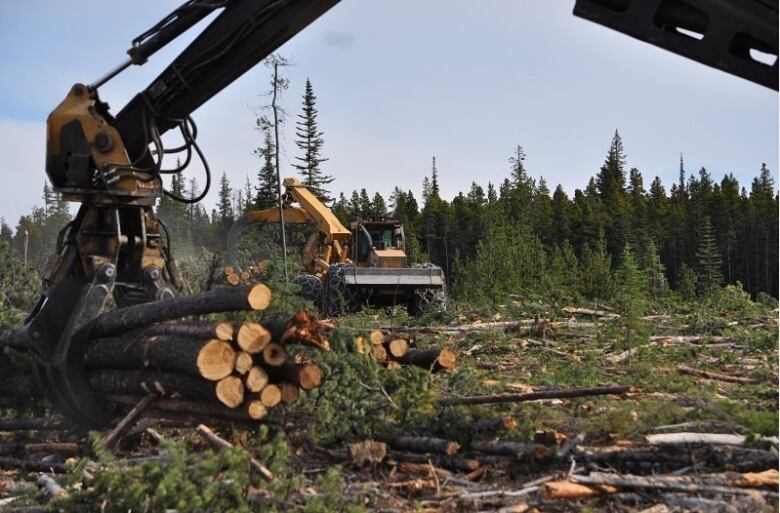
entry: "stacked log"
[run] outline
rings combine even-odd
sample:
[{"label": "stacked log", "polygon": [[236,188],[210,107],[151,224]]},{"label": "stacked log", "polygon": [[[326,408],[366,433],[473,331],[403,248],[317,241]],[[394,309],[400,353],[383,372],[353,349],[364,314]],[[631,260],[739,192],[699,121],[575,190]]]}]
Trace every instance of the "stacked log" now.
[{"label": "stacked log", "polygon": [[248,266],[244,271],[239,274],[236,269],[231,266],[228,266],[224,268],[225,279],[228,284],[235,286],[243,283],[247,283],[251,282],[262,274],[268,267],[268,260],[261,260],[256,266],[252,265]]},{"label": "stacked log", "polygon": [[[291,319],[275,319],[262,324],[254,322],[235,323],[171,320],[175,317],[229,309],[263,310],[270,304],[270,290],[261,284],[220,289],[195,296],[130,307],[105,314],[97,320],[92,333],[99,335],[88,342],[84,358],[91,387],[111,401],[125,405],[137,402],[143,395],[154,394],[159,397],[148,407],[157,415],[174,417],[183,415],[256,421],[265,417],[271,408],[296,401],[300,393],[317,388],[323,376],[318,366],[289,350],[292,345],[303,344],[326,350],[330,347],[324,332],[332,326],[300,311]],[[207,294],[212,302],[211,308],[202,300]],[[143,319],[152,319],[151,323],[143,323]]]},{"label": "stacked log", "polygon": [[404,365],[412,365],[429,370],[432,372],[453,371],[456,365],[456,354],[452,349],[435,347],[422,349],[413,347],[410,341],[404,338],[394,337],[380,330],[374,330],[367,336],[359,336],[355,338],[355,351],[370,355],[378,363],[388,368],[398,368]]}]

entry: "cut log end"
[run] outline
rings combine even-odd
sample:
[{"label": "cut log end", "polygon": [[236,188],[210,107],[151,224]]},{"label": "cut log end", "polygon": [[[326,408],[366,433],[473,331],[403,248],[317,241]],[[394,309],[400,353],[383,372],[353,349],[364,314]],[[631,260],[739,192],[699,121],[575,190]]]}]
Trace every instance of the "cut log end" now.
[{"label": "cut log end", "polygon": [[196,365],[201,376],[206,379],[213,381],[218,381],[230,375],[234,368],[236,356],[234,351],[229,343],[225,341],[216,339],[212,339],[202,347],[197,356]]},{"label": "cut log end", "polygon": [[251,354],[245,351],[240,351],[236,356],[235,365],[235,369],[239,374],[243,375],[247,373],[253,366],[253,359]]},{"label": "cut log end", "polygon": [[271,342],[267,345],[263,351],[263,359],[265,363],[271,366],[278,367],[284,364],[287,360],[287,354],[285,348],[280,344]]},{"label": "cut log end", "polygon": [[243,402],[244,396],[244,386],[242,380],[235,376],[229,376],[217,382],[216,389],[216,395],[220,402],[231,408],[235,408]]},{"label": "cut log end", "polygon": [[316,388],[321,383],[322,375],[321,369],[315,363],[308,363],[299,369],[298,374],[299,383],[300,387],[307,391]]},{"label": "cut log end", "polygon": [[265,327],[257,323],[251,322],[245,322],[239,328],[236,337],[236,341],[241,349],[252,354],[260,353],[271,341],[271,334]]},{"label": "cut log end", "polygon": [[437,359],[437,363],[445,370],[453,370],[456,366],[456,354],[453,350],[446,348],[442,348]]},{"label": "cut log end", "polygon": [[269,379],[268,375],[264,369],[258,366],[253,366],[248,372],[246,380],[246,388],[252,392],[260,392],[268,383]]},{"label": "cut log end", "polygon": [[279,386],[272,384],[268,384],[260,393],[260,402],[268,408],[272,408],[281,402],[282,398],[282,394],[281,390]]},{"label": "cut log end", "polygon": [[226,341],[230,341],[232,339],[234,330],[232,324],[228,322],[221,322],[216,324],[215,328],[215,332],[216,338]]},{"label": "cut log end", "polygon": [[247,412],[250,418],[257,420],[261,420],[266,416],[268,412],[268,408],[259,400],[250,401],[247,407]]},{"label": "cut log end", "polygon": [[236,286],[240,284],[241,283],[241,279],[239,275],[237,274],[228,274],[226,277],[227,282],[231,285]]},{"label": "cut log end", "polygon": [[374,330],[370,333],[369,338],[372,344],[376,345],[380,345],[384,343],[386,337],[384,333],[380,330]]},{"label": "cut log end", "polygon": [[408,342],[404,339],[394,339],[388,343],[387,351],[395,358],[400,358],[404,356],[409,350],[409,346]]},{"label": "cut log end", "polygon": [[375,360],[381,363],[387,361],[387,352],[382,345],[375,345],[373,348],[373,352]]},{"label": "cut log end", "polygon": [[255,310],[265,310],[270,305],[271,299],[271,291],[265,284],[256,284],[251,288],[247,298],[247,301],[250,307]]},{"label": "cut log end", "polygon": [[279,386],[281,390],[282,400],[285,404],[291,404],[295,402],[298,398],[300,393],[300,389],[296,385],[289,383],[280,383]]}]

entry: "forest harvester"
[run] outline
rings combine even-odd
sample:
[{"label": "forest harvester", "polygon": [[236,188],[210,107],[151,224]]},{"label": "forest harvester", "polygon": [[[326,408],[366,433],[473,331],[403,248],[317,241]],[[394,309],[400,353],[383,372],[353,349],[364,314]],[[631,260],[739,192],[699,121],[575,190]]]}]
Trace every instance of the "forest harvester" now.
[{"label": "forest harvester", "polygon": [[[74,84],[47,120],[46,172],[56,192],[81,205],[74,219],[64,227],[58,239],[55,258],[44,279],[39,302],[13,337],[33,358],[38,381],[53,406],[73,420],[90,426],[104,424],[111,411],[105,400],[88,385],[84,349],[98,319],[112,299],[120,316],[136,304],[170,301],[182,287],[165,225],[156,218],[154,205],[163,194],[190,204],[206,196],[210,180],[207,162],[198,142],[193,112],[337,4],[340,0],[187,0],[158,23],[134,39],[123,62],[90,84]],[[698,61],[777,90],[778,0],[575,0],[575,14]],[[322,297],[335,298],[334,289],[350,304],[361,295],[397,298],[400,291],[433,291],[441,297],[445,285],[440,270],[432,267],[417,269],[407,267],[402,226],[396,223],[357,222],[347,231],[328,210],[306,207],[299,210],[287,209],[288,219],[310,220],[320,228],[305,252],[311,277],[302,278],[315,288],[322,285]],[[155,79],[116,113],[98,95],[102,86],[131,66],[144,64],[154,54],[202,21],[201,31]],[[205,191],[195,198],[183,198],[163,189],[162,175],[182,172],[192,160],[201,160],[207,176]],[[171,130],[181,133],[182,143],[166,148],[162,136]],[[71,57],[75,67],[94,59],[85,45],[85,51]],[[169,169],[163,166],[163,156],[181,155],[181,164]],[[291,182],[287,191],[299,202],[309,195]],[[757,62],[754,52],[774,55],[774,63]],[[80,31],[90,33],[89,12]]]},{"label": "forest harvester", "polygon": [[229,232],[227,243],[230,262],[237,272],[242,273],[237,256],[237,246],[241,235],[253,224],[283,222],[294,224],[313,224],[317,229],[310,236],[303,250],[302,261],[305,273],[294,278],[293,282],[301,286],[303,296],[311,300],[328,316],[357,311],[364,302],[375,306],[405,304],[412,315],[417,315],[427,309],[442,311],[446,308],[446,287],[444,273],[440,267],[430,264],[409,265],[406,250],[406,238],[403,225],[396,220],[378,219],[353,221],[348,230],[330,210],[296,178],[286,178],[283,183],[285,191],[281,213],[276,207],[250,212],[234,223]]}]

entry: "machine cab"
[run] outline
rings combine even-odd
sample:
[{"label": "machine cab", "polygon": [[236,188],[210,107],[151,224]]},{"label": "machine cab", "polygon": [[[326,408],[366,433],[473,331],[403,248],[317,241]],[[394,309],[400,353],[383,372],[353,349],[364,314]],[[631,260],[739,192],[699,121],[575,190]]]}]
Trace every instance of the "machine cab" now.
[{"label": "machine cab", "polygon": [[352,247],[352,259],[358,267],[373,267],[396,268],[407,267],[407,258],[405,252],[405,236],[403,226],[396,220],[359,220],[351,224],[353,242]]}]

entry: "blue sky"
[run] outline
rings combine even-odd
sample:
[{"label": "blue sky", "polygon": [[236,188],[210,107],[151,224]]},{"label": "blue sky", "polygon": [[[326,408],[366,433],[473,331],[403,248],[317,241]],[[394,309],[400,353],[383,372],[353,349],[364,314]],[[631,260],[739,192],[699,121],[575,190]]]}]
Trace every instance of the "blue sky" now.
[{"label": "blue sky", "polygon": [[[291,115],[299,114],[305,78],[312,80],[318,100],[320,128],[325,131],[325,171],[336,177],[335,192],[364,187],[387,194],[396,185],[417,192],[435,154],[446,198],[468,188],[471,182],[498,182],[509,173],[508,159],[517,143],[525,148],[529,173],[546,178],[551,187],[560,182],[570,194],[599,169],[615,128],[620,130],[630,165],[642,170],[647,184],[658,174],[668,186],[676,177],[680,151],[691,173],[704,166],[717,178],[732,171],[745,186],[765,161],[776,178],[778,165],[778,93],[685,59],[571,15],[573,1],[493,0],[345,0],[283,47],[280,52],[295,64],[287,70],[291,85],[283,100]],[[0,4],[0,148],[4,161],[0,214],[12,224],[39,199],[44,178],[45,118],[75,82],[90,82],[123,60],[130,41],[178,5],[179,1],[81,0],[3,0]],[[253,127],[257,109],[267,102],[268,69],[259,64],[196,112],[200,142],[216,175],[225,170],[235,186],[255,175],[259,164],[252,151],[261,142]],[[131,68],[101,89],[101,95],[117,112],[136,92],[141,91],[196,33],[197,29],[152,57],[145,66]],[[291,163],[297,151],[290,122],[284,138],[283,175],[293,175]],[[208,209],[215,203],[216,190],[205,201]],[[203,184],[198,167],[187,170]]]}]

